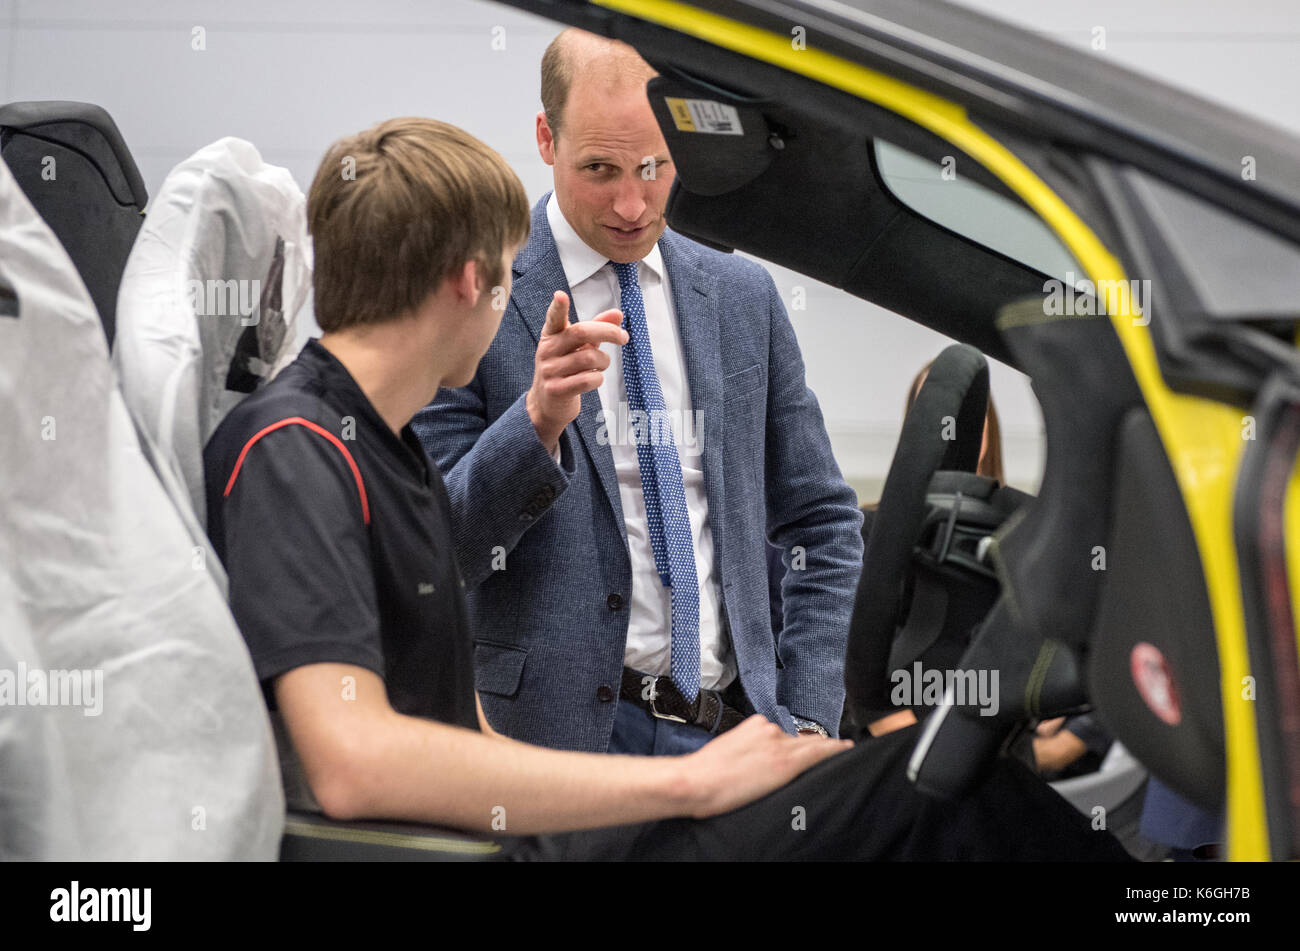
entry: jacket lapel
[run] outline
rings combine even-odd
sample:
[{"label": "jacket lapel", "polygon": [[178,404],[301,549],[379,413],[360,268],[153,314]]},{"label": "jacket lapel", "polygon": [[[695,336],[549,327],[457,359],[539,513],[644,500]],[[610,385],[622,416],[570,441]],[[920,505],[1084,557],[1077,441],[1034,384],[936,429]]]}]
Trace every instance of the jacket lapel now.
[{"label": "jacket lapel", "polygon": [[684,238],[666,229],[659,243],[684,351],[685,365],[693,412],[702,412],[703,428],[695,435],[700,441],[705,487],[710,516],[709,521],[714,538],[715,558],[722,550],[722,513],[725,500],[723,490],[721,327],[716,279],[696,265]]},{"label": "jacket lapel", "polygon": [[[694,264],[682,237],[666,229],[659,242],[681,337],[693,410],[703,413],[703,428],[697,435],[701,445],[706,492],[709,506],[716,553],[721,551],[720,527],[723,503],[721,369],[721,335],[715,279]],[[573,299],[545,213],[549,192],[533,207],[530,240],[514,263],[515,280],[511,299],[536,345],[539,339],[553,292],[561,289]],[[596,470],[626,546],[626,530],[611,449],[597,437],[603,420],[599,392],[591,391],[583,394],[580,414],[573,424]],[[570,304],[570,323],[578,322],[577,310]]]},{"label": "jacket lapel", "polygon": [[[551,299],[556,290],[563,290],[570,299],[570,323],[577,323],[578,316],[546,215],[545,208],[550,196],[549,192],[535,204],[532,214],[530,239],[513,264],[516,277],[512,293],[512,301],[536,345],[539,340]],[[609,446],[598,439],[598,431],[603,421],[601,400],[596,390],[582,394],[580,414],[572,424],[593,463],[626,547],[627,538],[613,458]]]}]

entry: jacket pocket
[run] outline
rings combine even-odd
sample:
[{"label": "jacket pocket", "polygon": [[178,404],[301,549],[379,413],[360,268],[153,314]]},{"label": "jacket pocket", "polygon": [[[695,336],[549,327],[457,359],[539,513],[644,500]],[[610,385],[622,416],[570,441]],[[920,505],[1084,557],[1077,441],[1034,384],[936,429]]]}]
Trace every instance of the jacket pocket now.
[{"label": "jacket pocket", "polygon": [[513,697],[518,690],[528,649],[482,641],[476,641],[474,649],[475,685],[478,691],[506,697]]}]

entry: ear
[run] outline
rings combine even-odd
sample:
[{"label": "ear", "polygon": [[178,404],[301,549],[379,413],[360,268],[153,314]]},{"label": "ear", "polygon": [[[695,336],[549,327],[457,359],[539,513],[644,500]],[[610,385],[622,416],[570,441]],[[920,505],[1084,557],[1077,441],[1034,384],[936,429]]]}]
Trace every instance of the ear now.
[{"label": "ear", "polygon": [[456,272],[449,278],[458,301],[468,305],[474,305],[478,300],[481,290],[479,286],[480,280],[480,265],[475,259],[471,258],[463,264],[460,271]]},{"label": "ear", "polygon": [[555,162],[555,139],[547,121],[544,110],[537,112],[536,121],[536,137],[540,156],[547,165],[553,166]]}]

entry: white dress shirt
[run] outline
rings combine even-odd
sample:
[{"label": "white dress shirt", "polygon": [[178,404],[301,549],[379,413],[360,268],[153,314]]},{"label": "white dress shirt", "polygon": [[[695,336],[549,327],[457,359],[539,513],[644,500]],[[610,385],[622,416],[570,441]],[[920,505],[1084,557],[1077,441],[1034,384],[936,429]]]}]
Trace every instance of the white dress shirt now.
[{"label": "white dress shirt", "polygon": [[[736,676],[734,653],[720,622],[720,594],[714,571],[714,546],[709,520],[701,451],[702,427],[693,411],[678,324],[660,250],[656,244],[637,267],[654,362],[682,468],[686,504],[690,519],[699,591],[700,686],[709,689],[724,689]],[[620,346],[610,343],[600,347],[611,359],[598,392],[615,468],[631,558],[632,586],[624,664],[634,669],[657,675],[670,674],[671,628],[670,590],[661,583],[651,546],[636,445],[627,428],[627,402]],[[565,218],[553,193],[545,209],[579,320],[589,320],[608,309],[622,309],[619,281],[607,258],[584,243]]]}]

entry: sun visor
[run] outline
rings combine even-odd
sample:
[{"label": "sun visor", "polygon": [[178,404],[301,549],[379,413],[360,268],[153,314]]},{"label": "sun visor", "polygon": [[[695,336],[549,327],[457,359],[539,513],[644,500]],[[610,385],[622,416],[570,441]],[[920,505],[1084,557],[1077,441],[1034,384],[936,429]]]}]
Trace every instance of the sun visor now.
[{"label": "sun visor", "polygon": [[647,91],[654,113],[664,135],[682,187],[697,195],[712,197],[731,192],[751,182],[766,171],[785,142],[769,124],[762,109],[767,100],[746,98],[709,84],[661,74],[648,82]]},{"label": "sun visor", "polygon": [[872,302],[1005,361],[1012,357],[994,327],[994,314],[1007,302],[1041,292],[1042,274],[939,225],[909,208],[883,186],[874,159],[876,138],[912,140],[897,133],[909,125],[899,116],[788,74],[777,78],[753,69],[742,87],[724,88],[713,63],[701,62],[697,68],[714,70],[708,79],[688,73],[668,63],[649,61],[660,74],[647,83],[647,95],[672,156],[676,178],[666,204],[667,223],[676,232],[718,250],[738,250]]}]

